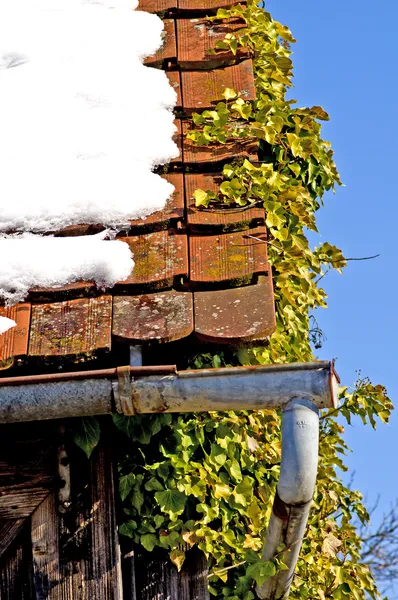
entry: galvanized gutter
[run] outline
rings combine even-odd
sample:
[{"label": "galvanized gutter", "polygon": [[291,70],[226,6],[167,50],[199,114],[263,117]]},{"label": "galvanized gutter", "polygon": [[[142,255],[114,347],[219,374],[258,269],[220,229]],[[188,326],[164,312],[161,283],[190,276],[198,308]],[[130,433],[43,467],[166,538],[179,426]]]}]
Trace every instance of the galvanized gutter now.
[{"label": "galvanized gutter", "polygon": [[144,366],[127,366],[114,369],[0,379],[0,423],[5,423],[108,414],[114,412],[130,415],[164,412],[193,412],[239,410],[282,409],[282,462],[278,485],[262,557],[268,561],[275,557],[281,544],[286,548],[280,557],[288,568],[267,581],[256,591],[260,598],[268,600],[287,600],[303,538],[316,480],[318,456],[319,409],[336,406],[339,380],[330,361],[311,363],[182,371],[177,371],[175,366],[148,367]]},{"label": "galvanized gutter", "polygon": [[338,382],[332,362],[324,361],[319,363],[260,366],[184,371],[177,371],[175,366],[135,367],[128,366],[105,370],[50,374],[0,379],[0,423],[108,414],[114,412],[130,415],[163,412],[193,412],[237,410],[257,410],[285,407],[293,397],[310,397],[318,408],[334,407]]}]

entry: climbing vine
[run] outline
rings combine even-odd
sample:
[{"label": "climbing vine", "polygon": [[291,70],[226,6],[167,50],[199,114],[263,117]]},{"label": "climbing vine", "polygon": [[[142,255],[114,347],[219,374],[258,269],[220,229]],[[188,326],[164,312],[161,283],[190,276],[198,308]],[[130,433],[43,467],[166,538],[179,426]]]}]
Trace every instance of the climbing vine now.
[{"label": "climbing vine", "polygon": [[[239,90],[225,89],[224,100],[213,109],[192,116],[196,128],[187,135],[193,142],[201,145],[222,144],[237,138],[242,144],[257,139],[260,146],[259,163],[236,159],[225,165],[219,192],[196,189],[195,198],[197,206],[235,206],[264,205],[267,214],[268,252],[273,271],[278,327],[266,347],[236,350],[234,364],[259,364],[307,361],[315,359],[310,344],[314,341],[313,310],[326,306],[326,294],[318,283],[329,269],[341,270],[347,264],[342,252],[327,242],[312,251],[305,230],[316,230],[315,213],[320,206],[325,192],[341,184],[330,145],[321,138],[321,121],[330,118],[321,107],[298,108],[294,101],[285,99],[292,77],[291,45],[295,41],[287,28],[276,21],[253,1],[249,0],[248,5],[219,10],[214,19],[241,18],[246,26],[217,44],[214,52],[228,48],[235,54],[240,47],[248,48],[253,59],[257,99],[249,102]],[[209,590],[215,597],[230,600],[250,600],[255,598],[255,586],[285,566],[278,560],[262,561],[259,554],[266,531],[278,478],[280,459],[280,417],[276,411],[178,415],[165,414],[130,418],[114,415],[114,424],[123,434],[124,451],[119,466],[120,493],[125,517],[119,533],[131,538],[150,552],[159,547],[167,550],[178,569],[182,567],[187,549],[197,547],[207,556],[209,567]],[[375,428],[377,419],[387,423],[392,407],[384,388],[362,378],[351,389],[341,388],[341,408],[322,414],[320,436],[320,465],[313,506],[291,593],[293,599],[334,599],[338,600],[379,598],[377,587],[367,566],[361,563],[361,542],[353,523],[357,519],[364,523],[368,518],[360,493],[346,488],[337,471],[346,470],[343,459],[348,449],[344,443],[342,423],[356,415]],[[229,362],[222,353],[193,356],[195,367],[220,366]]]}]

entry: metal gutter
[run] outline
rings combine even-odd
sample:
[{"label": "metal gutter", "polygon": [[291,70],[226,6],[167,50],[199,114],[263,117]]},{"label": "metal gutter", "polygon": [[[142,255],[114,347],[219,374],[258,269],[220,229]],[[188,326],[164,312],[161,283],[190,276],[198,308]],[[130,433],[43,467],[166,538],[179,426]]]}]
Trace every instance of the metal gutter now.
[{"label": "metal gutter", "polygon": [[176,371],[175,366],[135,367],[126,366],[106,370],[51,374],[0,379],[0,423],[4,423],[107,414],[117,412],[128,415],[162,412],[195,412],[237,410],[257,410],[285,407],[293,397],[310,397],[318,408],[331,407],[335,405],[338,380],[331,362],[325,361],[319,363],[227,368],[185,371]]}]

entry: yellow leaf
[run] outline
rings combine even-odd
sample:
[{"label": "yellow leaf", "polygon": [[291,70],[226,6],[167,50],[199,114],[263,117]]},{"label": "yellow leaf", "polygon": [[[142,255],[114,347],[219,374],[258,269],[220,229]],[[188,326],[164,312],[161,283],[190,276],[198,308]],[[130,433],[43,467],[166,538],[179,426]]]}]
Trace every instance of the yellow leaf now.
[{"label": "yellow leaf", "polygon": [[170,557],[171,561],[175,564],[178,570],[179,571],[180,571],[184,562],[185,558],[185,552],[181,550],[175,549],[170,553]]}]

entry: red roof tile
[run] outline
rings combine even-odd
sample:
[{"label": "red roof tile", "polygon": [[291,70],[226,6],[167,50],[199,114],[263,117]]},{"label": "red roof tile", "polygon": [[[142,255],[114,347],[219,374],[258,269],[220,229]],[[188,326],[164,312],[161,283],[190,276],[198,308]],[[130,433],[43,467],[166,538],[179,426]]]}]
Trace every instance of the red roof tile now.
[{"label": "red roof tile", "polygon": [[274,330],[276,325],[273,304],[272,277],[263,277],[258,284],[248,286],[222,290],[199,292],[194,292],[194,303],[195,331],[197,336],[201,339],[211,342],[235,344],[242,342],[247,342],[266,339]]},{"label": "red roof tile", "polygon": [[267,258],[266,241],[266,231],[264,226],[253,229],[216,235],[190,235],[189,239],[190,249],[190,281],[195,285],[221,283],[240,285],[252,282],[255,275],[267,273],[269,269]]},{"label": "red roof tile", "polygon": [[[164,209],[144,219],[130,222],[130,232],[121,232],[118,237],[130,245],[136,265],[130,278],[107,291],[97,290],[92,282],[79,282],[55,289],[33,289],[28,302],[9,308],[0,307],[0,314],[15,319],[18,325],[0,337],[0,367],[12,356],[50,357],[88,355],[99,349],[112,350],[112,341],[127,340],[131,343],[170,342],[192,335],[209,342],[231,344],[264,340],[276,328],[271,271],[268,263],[264,211],[262,207],[202,210],[195,207],[192,193],[198,188],[217,191],[220,180],[223,162],[242,157],[257,161],[257,140],[249,139],[199,147],[186,138],[186,133],[195,127],[190,118],[191,114],[213,106],[220,101],[225,87],[233,88],[247,100],[255,98],[252,63],[243,49],[235,57],[224,50],[213,55],[207,51],[228,32],[241,28],[242,23],[227,21],[209,22],[202,18],[236,2],[225,0],[141,0],[139,9],[158,13],[165,18],[165,45],[147,63],[164,69],[178,96],[175,112],[177,131],[175,138],[181,154],[164,170],[166,178],[175,186],[175,192]],[[104,228],[81,224],[64,230],[55,235],[88,235]]]},{"label": "red roof tile", "polygon": [[236,65],[209,71],[181,71],[181,80],[184,113],[188,114],[211,108],[224,98],[222,95],[226,87],[241,93],[243,100],[251,100],[255,99],[256,95],[253,76],[253,68],[252,61],[248,59]]},{"label": "red roof tile", "polygon": [[45,304],[32,304],[31,330],[29,341],[29,356],[60,356],[86,354],[101,348],[111,349],[112,296],[106,295],[93,298],[84,298],[68,301]]},{"label": "red roof tile", "polygon": [[130,277],[119,284],[123,286],[134,285],[142,285],[159,288],[172,287],[175,277],[187,277],[188,273],[188,244],[186,234],[180,233],[175,230],[168,229],[147,234],[139,235],[132,237],[122,238],[129,246],[133,254],[135,265]]},{"label": "red roof tile", "polygon": [[170,342],[186,337],[191,334],[194,328],[193,311],[193,296],[191,292],[178,292],[172,290],[163,292],[134,296],[114,296],[113,315],[113,326],[112,331],[113,335],[134,342],[160,340],[164,342]]},{"label": "red roof tile", "polygon": [[251,208],[243,207],[218,208],[213,206],[207,209],[196,207],[193,194],[195,190],[200,189],[206,191],[218,192],[220,184],[223,180],[221,174],[185,174],[184,179],[187,209],[187,222],[191,230],[202,230],[216,227],[225,231],[257,225],[265,225],[265,212],[262,207],[256,206]]},{"label": "red roof tile", "polygon": [[131,228],[144,228],[148,229],[154,226],[170,224],[175,221],[182,221],[184,218],[184,210],[185,206],[184,197],[184,175],[181,173],[171,173],[162,176],[166,179],[175,187],[175,190],[171,197],[168,201],[164,209],[148,216],[144,219],[135,220],[130,222]]},{"label": "red roof tile", "polygon": [[8,317],[16,322],[16,327],[11,328],[4,334],[0,336],[0,362],[8,359],[14,356],[22,356],[27,354],[29,334],[31,307],[30,303],[22,303],[9,308],[0,306],[0,316]]},{"label": "red roof tile", "polygon": [[163,45],[154,55],[145,59],[144,64],[149,66],[162,67],[165,61],[172,60],[176,61],[177,54],[176,35],[175,31],[176,23],[174,19],[163,19],[164,26],[163,37]]},{"label": "red roof tile", "polygon": [[231,51],[223,50],[216,50],[215,54],[210,51],[215,49],[216,42],[224,40],[226,34],[230,34],[241,30],[244,25],[242,21],[235,19],[215,22],[211,22],[205,18],[199,18],[195,19],[179,19],[176,21],[177,46],[177,55],[178,63],[181,69],[211,69],[234,64],[241,59],[248,58],[249,54],[247,49],[238,49],[235,56]]}]

